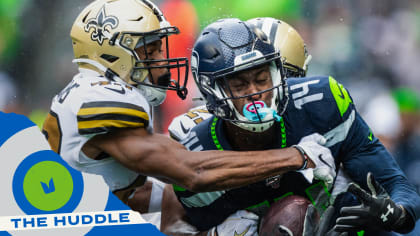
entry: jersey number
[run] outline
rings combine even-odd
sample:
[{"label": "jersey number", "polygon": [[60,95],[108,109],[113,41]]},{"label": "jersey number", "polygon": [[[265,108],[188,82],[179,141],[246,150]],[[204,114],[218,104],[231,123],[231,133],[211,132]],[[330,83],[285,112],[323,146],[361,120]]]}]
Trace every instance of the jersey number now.
[{"label": "jersey number", "polygon": [[294,101],[294,104],[297,109],[302,109],[302,106],[306,103],[317,101],[323,99],[323,95],[322,93],[318,93],[310,95],[308,95],[309,91],[309,85],[319,83],[320,80],[311,80],[313,81],[309,81],[291,86],[290,89],[291,91],[298,90],[297,92],[292,92],[292,97]]},{"label": "jersey number", "polygon": [[44,134],[50,145],[52,150],[57,153],[60,154],[62,135],[62,133],[57,114],[52,111],[50,111],[45,121],[43,126],[42,133]]},{"label": "jersey number", "polygon": [[202,109],[194,109],[196,110],[192,110],[187,113],[186,112],[186,116],[193,120],[195,124],[198,124],[202,122],[203,120],[203,118],[199,116],[199,113],[210,113],[206,110]]},{"label": "jersey number", "polygon": [[74,82],[75,83],[72,83],[66,87],[63,91],[58,94],[59,102],[60,103],[62,104],[66,98],[69,94],[72,89],[75,88],[79,87],[80,85]]}]

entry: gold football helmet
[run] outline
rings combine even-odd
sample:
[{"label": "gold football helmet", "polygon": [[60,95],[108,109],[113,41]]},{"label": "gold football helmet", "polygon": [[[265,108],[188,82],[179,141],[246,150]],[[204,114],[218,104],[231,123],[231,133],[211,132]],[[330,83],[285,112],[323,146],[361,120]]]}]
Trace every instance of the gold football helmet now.
[{"label": "gold football helmet", "polygon": [[286,77],[302,77],[306,76],[306,72],[310,61],[312,57],[308,54],[305,43],[302,38],[296,30],[291,26],[285,22],[280,20],[268,17],[262,18],[254,18],[246,21],[253,24],[257,27],[261,29],[265,34],[269,36],[270,41],[274,43],[274,47],[278,50],[280,50]]},{"label": "gold football helmet", "polygon": [[[178,95],[184,99],[187,93],[186,86],[188,71],[188,58],[169,58],[168,36],[179,33],[178,28],[169,24],[158,7],[148,0],[96,0],[86,7],[79,15],[75,21],[71,30],[71,35],[75,59],[80,68],[94,70],[111,80],[121,79],[129,84],[150,86],[164,91],[168,90],[176,90]],[[143,47],[147,53],[147,44],[161,39],[167,58],[159,60],[148,59],[145,52],[146,58],[142,60],[136,52],[137,48]],[[179,75],[177,80],[168,79],[162,84],[160,78],[153,78],[150,70],[154,68],[166,68],[170,71],[176,70],[175,74]],[[181,69],[185,70],[185,78],[181,79]]]}]

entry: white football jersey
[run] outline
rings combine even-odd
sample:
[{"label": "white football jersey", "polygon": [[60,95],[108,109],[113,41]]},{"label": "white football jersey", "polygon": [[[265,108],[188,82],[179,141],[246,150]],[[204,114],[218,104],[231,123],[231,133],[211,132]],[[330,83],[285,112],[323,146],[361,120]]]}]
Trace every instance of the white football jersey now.
[{"label": "white football jersey", "polygon": [[205,105],[201,105],[193,108],[188,111],[188,112],[178,116],[174,118],[168,128],[169,133],[172,138],[178,141],[183,140],[188,134],[190,130],[198,124],[207,119],[211,117],[212,115],[213,114],[209,113]]},{"label": "white football jersey", "polygon": [[53,150],[61,155],[64,160],[71,166],[80,171],[101,175],[112,191],[122,189],[131,185],[139,176],[139,174],[127,168],[105,153],[95,160],[86,156],[81,150],[83,146],[88,140],[96,135],[105,133],[122,128],[134,128],[143,127],[152,132],[153,130],[152,109],[137,88],[129,85],[111,81],[93,71],[87,70],[81,70],[66,87],[57,95],[53,99],[51,108],[43,127],[43,132],[46,136]]}]

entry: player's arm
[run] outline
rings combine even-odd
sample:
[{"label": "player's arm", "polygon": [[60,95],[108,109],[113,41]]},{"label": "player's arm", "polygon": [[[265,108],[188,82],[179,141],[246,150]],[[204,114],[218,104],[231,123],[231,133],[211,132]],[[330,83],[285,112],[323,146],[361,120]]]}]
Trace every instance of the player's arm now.
[{"label": "player's arm", "polygon": [[[340,124],[328,132],[323,135],[327,138],[327,146],[338,151],[337,161],[342,162],[345,170],[351,179],[367,190],[366,177],[368,172],[372,173],[378,181],[386,190],[390,195],[390,200],[403,207],[403,211],[407,211],[404,224],[386,229],[396,230],[403,232],[411,230],[420,215],[420,198],[413,187],[408,183],[407,179],[393,158],[374,135],[366,124],[357,112],[350,95],[345,88],[331,77],[329,79],[329,86],[331,93],[325,93],[329,101],[335,101],[336,105],[335,111],[329,113],[333,119],[340,121]],[[371,207],[370,210],[379,212],[380,210],[386,215],[387,209],[380,209],[377,207]],[[367,224],[362,227],[368,228],[373,225]],[[351,217],[360,217],[353,214]],[[365,214],[364,217],[370,217]],[[387,222],[389,227],[391,223]],[[357,222],[362,222],[358,219]]]},{"label": "player's arm", "polygon": [[[395,160],[380,142],[372,133],[360,116],[356,114],[356,118],[346,140],[347,144],[344,151],[348,154],[344,156],[343,161],[344,167],[352,180],[353,180],[366,190],[368,189],[366,182],[366,177],[369,171],[383,187],[390,196],[390,200],[403,207],[403,211],[408,213],[405,218],[405,222],[397,228],[391,228],[391,230],[401,232],[407,232],[412,230],[416,221],[420,215],[420,198],[412,185],[410,185],[406,177],[399,167]],[[386,208],[382,211],[386,214],[387,210]],[[377,208],[374,210],[382,210]]]},{"label": "player's arm", "polygon": [[[135,129],[122,129],[105,134],[95,136],[84,145],[83,152],[93,158],[102,152],[109,154],[127,167],[142,174],[168,180],[170,182],[184,187],[195,192],[218,190],[237,187],[262,180],[266,178],[300,168],[303,163],[302,155],[294,148],[287,148],[275,150],[239,152],[229,151],[213,151],[191,152],[186,150],[184,146],[163,135],[150,133],[143,128]],[[311,161],[309,168],[314,166]]]},{"label": "player's arm", "polygon": [[409,213],[407,217],[412,217],[412,227],[414,223],[420,216],[420,198],[413,186],[409,184],[406,177],[399,167],[395,160],[391,155],[374,135],[368,126],[357,112],[350,95],[343,86],[330,77],[329,80],[329,85],[336,102],[339,113],[342,119],[342,124],[337,127],[333,132],[328,132],[333,135],[326,134],[326,138],[331,140],[328,146],[332,146],[336,143],[340,143],[339,161],[343,163],[344,168],[348,173],[350,178],[367,190],[366,177],[369,171],[373,175],[389,194],[393,201],[404,208]]}]

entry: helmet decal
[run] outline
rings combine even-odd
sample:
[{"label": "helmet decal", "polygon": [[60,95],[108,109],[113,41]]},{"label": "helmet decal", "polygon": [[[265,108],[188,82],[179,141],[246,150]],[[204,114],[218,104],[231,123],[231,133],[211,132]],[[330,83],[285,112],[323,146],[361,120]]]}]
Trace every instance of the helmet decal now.
[{"label": "helmet decal", "polygon": [[103,6],[96,16],[96,18],[92,18],[88,20],[84,28],[84,30],[88,33],[92,27],[95,30],[91,32],[91,37],[92,41],[97,41],[99,45],[102,45],[104,39],[110,39],[111,35],[107,28],[110,27],[113,29],[117,27],[118,25],[118,18],[114,16],[107,16],[105,12],[105,6]]}]

